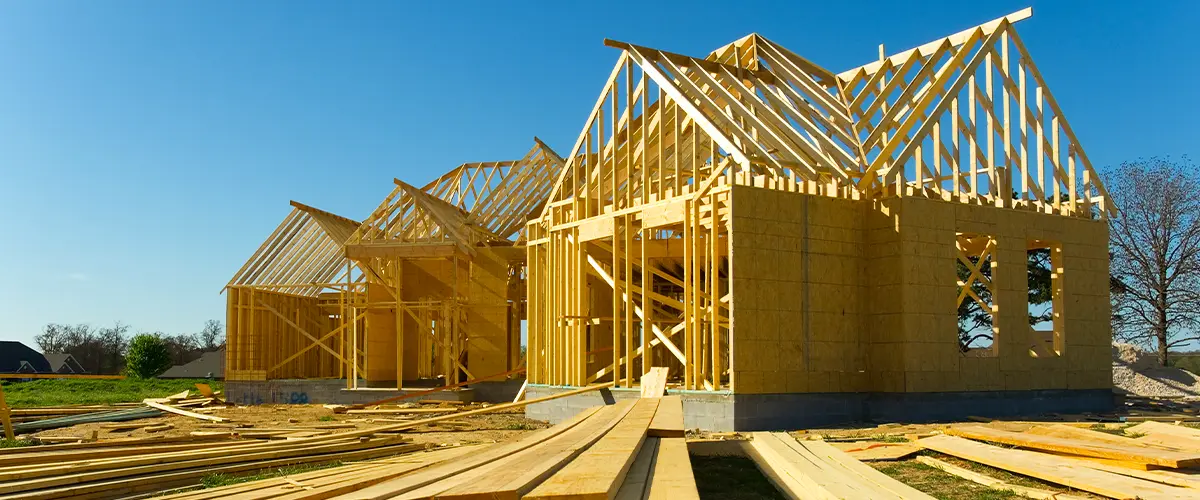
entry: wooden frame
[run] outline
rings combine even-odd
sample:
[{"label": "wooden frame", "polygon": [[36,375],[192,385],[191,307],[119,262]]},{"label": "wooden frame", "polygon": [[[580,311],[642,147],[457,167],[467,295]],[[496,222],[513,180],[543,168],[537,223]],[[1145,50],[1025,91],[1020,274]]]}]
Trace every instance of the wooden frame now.
[{"label": "wooden frame", "polygon": [[[667,366],[682,389],[734,390],[733,313],[730,212],[734,186],[747,186],[849,200],[873,200],[912,196],[1090,219],[1107,217],[1116,210],[1012,24],[1032,15],[1027,9],[837,75],[759,35],[749,35],[698,58],[608,39],[604,44],[622,50],[593,107],[540,216],[528,224],[529,380],[533,383],[576,386],[607,379],[624,388],[652,366]],[[651,255],[652,247],[678,250]]]}]

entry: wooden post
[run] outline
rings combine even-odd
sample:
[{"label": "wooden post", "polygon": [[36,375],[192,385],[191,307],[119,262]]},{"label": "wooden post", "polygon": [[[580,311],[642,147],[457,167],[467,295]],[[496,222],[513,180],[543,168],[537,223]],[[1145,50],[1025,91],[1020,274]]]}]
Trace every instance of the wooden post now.
[{"label": "wooden post", "polygon": [[11,440],[15,438],[11,420],[11,410],[6,404],[2,385],[0,385],[0,422],[3,426],[6,439]]},{"label": "wooden post", "polygon": [[393,271],[395,298],[395,328],[394,330],[396,346],[396,378],[397,390],[403,389],[403,373],[404,356],[405,352],[404,347],[404,314],[401,290],[402,282],[402,278],[401,274],[403,262],[398,259],[392,261],[393,265]]}]

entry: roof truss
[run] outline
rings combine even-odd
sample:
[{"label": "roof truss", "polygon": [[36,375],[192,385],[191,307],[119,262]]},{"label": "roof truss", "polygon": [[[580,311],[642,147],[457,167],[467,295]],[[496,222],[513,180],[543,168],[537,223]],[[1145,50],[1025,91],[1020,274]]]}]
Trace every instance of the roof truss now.
[{"label": "roof truss", "polygon": [[360,224],[355,221],[293,201],[293,209],[228,283],[225,287],[238,286],[250,286],[267,290],[307,296],[317,296],[328,284],[345,279],[349,261],[344,257],[344,243]]},{"label": "roof truss", "polygon": [[606,44],[623,50],[584,126],[553,189],[543,217],[554,207],[570,207],[555,216],[561,224],[669,197],[698,192],[714,181],[757,185],[842,197],[920,195],[965,202],[1030,207],[1049,213],[1103,218],[1114,210],[1104,188],[1012,24],[1032,15],[1027,9],[837,75],[755,33],[719,48],[703,59],[606,39]]}]

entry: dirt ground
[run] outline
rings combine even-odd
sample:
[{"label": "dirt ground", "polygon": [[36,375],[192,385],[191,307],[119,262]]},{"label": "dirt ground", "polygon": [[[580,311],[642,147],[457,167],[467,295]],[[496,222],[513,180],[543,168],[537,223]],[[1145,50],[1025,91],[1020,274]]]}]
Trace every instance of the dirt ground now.
[{"label": "dirt ground", "polygon": [[[426,418],[431,415],[404,416],[337,414],[320,404],[304,405],[278,405],[234,406],[211,410],[208,414],[231,419],[230,423],[214,423],[185,416],[169,414],[161,417],[131,421],[135,423],[170,424],[175,428],[165,431],[149,433],[142,429],[115,432],[98,423],[84,424],[34,433],[34,437],[89,437],[96,431],[98,439],[139,438],[158,436],[183,436],[195,431],[202,431],[291,429],[304,430],[332,424],[353,424],[355,428],[319,429],[331,433],[373,428]],[[418,443],[461,444],[488,443],[502,441],[533,430],[549,427],[547,423],[526,418],[520,409],[453,419],[453,424],[420,426],[402,432]]]}]

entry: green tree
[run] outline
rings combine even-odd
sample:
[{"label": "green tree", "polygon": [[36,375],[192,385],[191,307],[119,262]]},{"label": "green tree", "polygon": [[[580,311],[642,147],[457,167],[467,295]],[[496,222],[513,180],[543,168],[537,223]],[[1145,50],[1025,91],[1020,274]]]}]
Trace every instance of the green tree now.
[{"label": "green tree", "polygon": [[126,368],[129,375],[139,378],[154,378],[171,366],[171,355],[166,342],[160,336],[152,334],[139,334],[131,339],[126,357]]},{"label": "green tree", "polygon": [[[1047,305],[1052,299],[1052,274],[1049,248],[1036,248],[1027,251],[1027,269],[1028,301],[1031,307],[1028,316],[1028,322],[1032,326],[1053,320],[1053,312]],[[963,301],[958,308],[958,329],[960,350],[967,352],[979,340],[992,341],[992,332],[993,318],[991,312],[982,308],[976,301],[968,299]],[[981,283],[975,280],[971,287],[972,291],[988,304],[993,302],[991,291]],[[970,269],[961,262],[957,262],[957,274],[960,282],[965,282],[970,275]],[[983,265],[980,271],[987,279],[991,280],[991,265]],[[978,256],[968,256],[973,264],[978,264]]]}]

